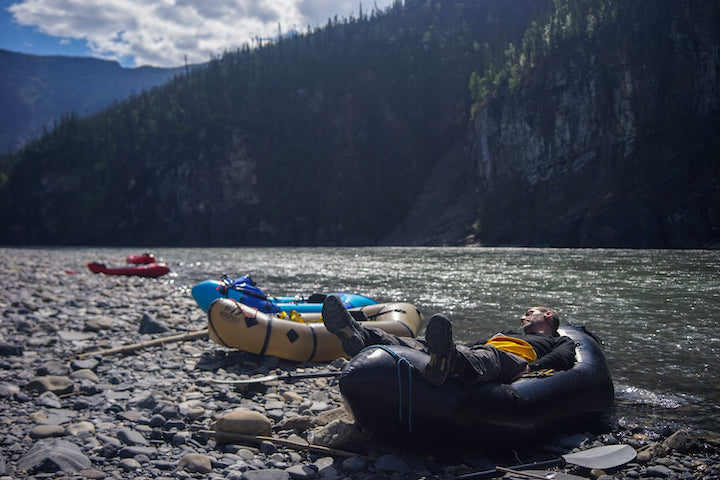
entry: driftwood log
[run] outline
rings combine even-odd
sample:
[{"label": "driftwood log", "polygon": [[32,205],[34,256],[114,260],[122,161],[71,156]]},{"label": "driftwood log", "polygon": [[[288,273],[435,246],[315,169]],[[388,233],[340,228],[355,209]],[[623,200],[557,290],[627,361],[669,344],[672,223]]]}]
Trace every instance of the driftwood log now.
[{"label": "driftwood log", "polygon": [[199,433],[214,438],[219,442],[225,443],[256,444],[266,441],[297,450],[303,450],[326,454],[331,456],[358,457],[373,462],[377,460],[376,458],[359,454],[352,452],[336,449],[324,446],[298,442],[286,439],[272,437],[211,430],[200,430]]},{"label": "driftwood log", "polygon": [[114,348],[97,350],[81,353],[76,355],[76,358],[81,359],[97,355],[108,355],[128,353],[145,348],[161,344],[185,341],[194,340],[200,338],[208,337],[208,329],[207,329],[173,335],[163,337],[143,342],[136,343]]}]

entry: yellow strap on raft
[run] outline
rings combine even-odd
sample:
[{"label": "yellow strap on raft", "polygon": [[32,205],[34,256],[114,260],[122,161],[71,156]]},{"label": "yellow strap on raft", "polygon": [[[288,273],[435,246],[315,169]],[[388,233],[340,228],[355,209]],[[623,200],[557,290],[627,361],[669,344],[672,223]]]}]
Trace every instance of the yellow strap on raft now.
[{"label": "yellow strap on raft", "polygon": [[537,360],[537,354],[529,343],[519,338],[498,335],[487,341],[486,344],[507,352],[512,353],[524,359],[529,363],[533,362]]},{"label": "yellow strap on raft", "polygon": [[555,369],[540,369],[542,370],[537,370],[523,375],[522,377],[525,378],[545,378],[551,376],[555,373]]},{"label": "yellow strap on raft", "polygon": [[303,319],[300,313],[299,313],[295,310],[291,310],[289,314],[287,312],[283,311],[278,314],[278,318],[282,319],[286,319],[292,321],[300,323],[306,323]]}]

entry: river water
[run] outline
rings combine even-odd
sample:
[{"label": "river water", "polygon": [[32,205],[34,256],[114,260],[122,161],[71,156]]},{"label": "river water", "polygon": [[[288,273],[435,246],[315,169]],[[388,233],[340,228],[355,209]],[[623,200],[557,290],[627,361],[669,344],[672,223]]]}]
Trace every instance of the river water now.
[{"label": "river water", "polygon": [[[556,308],[563,322],[584,325],[602,339],[616,389],[615,417],[626,424],[704,428],[720,432],[720,329],[720,251],[682,250],[547,249],[525,248],[431,248],[380,247],[374,248],[330,248],[154,249],[157,258],[171,265],[171,274],[155,281],[170,282],[190,295],[190,288],[200,281],[219,278],[223,273],[234,278],[248,273],[267,295],[291,295],[344,290],[369,296],[380,302],[403,301],[418,305],[427,320],[433,313],[445,312],[453,322],[456,340],[471,340],[502,328],[519,327],[519,317],[527,307],[540,304]],[[142,252],[123,249],[87,249],[88,260],[101,259],[121,263],[127,254]]]}]

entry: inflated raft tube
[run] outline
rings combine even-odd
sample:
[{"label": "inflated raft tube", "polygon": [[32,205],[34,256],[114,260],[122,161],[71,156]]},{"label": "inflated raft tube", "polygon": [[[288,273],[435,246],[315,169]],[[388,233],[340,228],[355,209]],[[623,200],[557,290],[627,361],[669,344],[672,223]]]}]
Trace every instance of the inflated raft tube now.
[{"label": "inflated raft tube", "polygon": [[[232,299],[220,298],[212,302],[208,311],[208,328],[210,338],[220,345],[262,355],[270,355],[289,360],[324,362],[346,356],[338,338],[327,330],[322,322],[320,313],[314,313],[298,315],[278,314],[268,314]],[[349,310],[356,319],[366,318],[362,323],[399,336],[414,337],[420,329],[423,318],[421,313],[414,305],[407,303],[388,303],[368,305]]]},{"label": "inflated raft tube", "polygon": [[510,384],[495,383],[463,386],[451,380],[441,386],[433,386],[424,379],[422,372],[429,358],[427,354],[402,346],[371,346],[363,350],[349,362],[339,379],[340,391],[358,423],[384,441],[396,441],[436,445],[438,441],[482,444],[509,441],[526,441],[557,430],[576,428],[584,421],[597,418],[611,407],[614,397],[614,388],[602,348],[596,338],[582,327],[565,325],[558,331],[576,341],[576,364],[570,370],[553,372],[550,376],[524,377]]},{"label": "inflated raft tube", "polygon": [[[206,280],[195,285],[191,292],[193,297],[202,310],[207,312],[211,303],[217,298],[230,298],[256,308],[265,313],[274,313],[296,311],[300,313],[307,313],[320,312],[325,298],[326,294],[315,294],[307,296],[281,296],[275,297],[266,295],[262,290],[257,287],[250,277],[246,275],[236,280],[225,279],[219,280]],[[378,303],[374,300],[358,294],[342,292],[335,292],[331,295],[337,295],[348,309]]]},{"label": "inflated raft tube", "polygon": [[170,269],[166,264],[160,263],[154,263],[131,265],[123,267],[108,267],[104,264],[96,261],[87,263],[87,265],[90,271],[94,273],[102,273],[107,275],[126,276],[159,277],[169,273]]}]

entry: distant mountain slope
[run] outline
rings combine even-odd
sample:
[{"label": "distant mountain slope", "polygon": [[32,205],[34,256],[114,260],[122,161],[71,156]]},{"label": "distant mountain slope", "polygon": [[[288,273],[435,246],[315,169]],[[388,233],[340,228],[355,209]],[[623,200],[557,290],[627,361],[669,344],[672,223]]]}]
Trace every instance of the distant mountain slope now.
[{"label": "distant mountain slope", "polygon": [[64,114],[72,112],[84,115],[95,112],[117,100],[121,100],[131,95],[162,84],[184,71],[185,67],[170,69],[144,67],[129,69],[121,67],[117,62],[82,57],[40,56],[23,54],[0,49],[0,113],[0,151],[5,152],[9,149],[15,149],[42,132],[43,127],[51,128],[53,121]]}]

